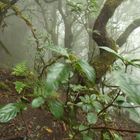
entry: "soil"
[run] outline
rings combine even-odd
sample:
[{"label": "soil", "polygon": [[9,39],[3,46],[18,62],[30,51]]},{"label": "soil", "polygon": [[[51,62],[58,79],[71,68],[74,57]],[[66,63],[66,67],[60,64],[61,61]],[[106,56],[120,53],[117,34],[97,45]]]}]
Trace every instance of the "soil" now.
[{"label": "soil", "polygon": [[[46,110],[45,112],[42,108],[36,109],[34,109],[30,107],[25,111],[14,119],[8,123],[2,124],[4,123],[0,123],[0,140],[68,140],[68,131],[63,121],[59,121],[55,120],[53,116]],[[15,102],[22,96],[18,94],[17,94],[15,90],[13,82],[17,79],[13,76],[11,76],[10,71],[3,69],[5,70],[0,70],[0,106],[1,104],[3,105],[9,103]],[[140,126],[139,126],[135,123],[129,120],[122,116],[121,119],[117,115],[116,119],[114,116],[118,128],[122,128],[125,126],[126,129],[140,130]],[[137,134],[126,133],[122,133],[124,140],[135,140],[135,135]]]}]

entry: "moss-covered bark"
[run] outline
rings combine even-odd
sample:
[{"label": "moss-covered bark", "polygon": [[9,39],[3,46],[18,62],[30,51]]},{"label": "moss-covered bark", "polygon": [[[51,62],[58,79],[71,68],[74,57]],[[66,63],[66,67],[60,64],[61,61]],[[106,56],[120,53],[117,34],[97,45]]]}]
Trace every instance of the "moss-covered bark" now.
[{"label": "moss-covered bark", "polygon": [[[98,46],[105,46],[110,48],[116,51],[117,51],[117,49],[115,41],[111,38],[109,38],[106,30],[106,26],[108,22],[108,21],[113,15],[116,9],[124,0],[107,0],[104,5],[99,15],[96,20],[93,28],[93,32],[92,36],[95,41],[96,42]],[[97,77],[97,81],[99,81],[101,78],[106,72],[110,66],[115,60],[116,59],[115,56],[103,50],[100,50],[100,54],[98,58],[94,59],[92,62],[93,67],[95,68]]]}]

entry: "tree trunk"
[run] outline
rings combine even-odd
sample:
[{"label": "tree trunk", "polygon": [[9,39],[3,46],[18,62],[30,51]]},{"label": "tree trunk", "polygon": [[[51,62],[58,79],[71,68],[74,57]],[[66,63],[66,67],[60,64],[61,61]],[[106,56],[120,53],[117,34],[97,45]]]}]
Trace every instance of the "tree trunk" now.
[{"label": "tree trunk", "polygon": [[[93,32],[92,36],[94,41],[96,42],[98,46],[105,46],[110,48],[116,51],[117,51],[117,49],[115,41],[111,38],[108,37],[108,34],[106,30],[106,26],[108,22],[108,21],[113,15],[116,9],[124,0],[107,0],[104,5],[99,15],[96,20],[93,28]],[[98,83],[99,81],[106,72],[116,59],[116,57],[114,55],[107,52],[103,50],[100,50],[100,54],[97,58],[92,61],[92,64],[96,71],[96,79]]]}]

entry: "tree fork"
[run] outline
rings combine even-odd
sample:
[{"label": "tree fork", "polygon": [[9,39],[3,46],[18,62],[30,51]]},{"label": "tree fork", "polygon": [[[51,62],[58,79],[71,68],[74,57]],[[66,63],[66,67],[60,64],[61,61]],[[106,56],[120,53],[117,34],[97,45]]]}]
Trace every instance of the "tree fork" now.
[{"label": "tree fork", "polygon": [[[116,51],[117,51],[116,43],[115,42],[112,38],[108,37],[108,34],[106,30],[106,26],[109,20],[113,15],[116,9],[124,0],[107,0],[104,5],[98,17],[97,18],[93,27],[93,31],[92,35],[93,41],[94,39],[98,46],[105,46],[110,48]],[[100,50],[100,54],[97,58],[93,60],[92,64],[96,71],[96,81],[98,82],[102,77],[106,73],[110,66],[116,59],[116,57],[114,55],[107,52],[103,50]]]}]

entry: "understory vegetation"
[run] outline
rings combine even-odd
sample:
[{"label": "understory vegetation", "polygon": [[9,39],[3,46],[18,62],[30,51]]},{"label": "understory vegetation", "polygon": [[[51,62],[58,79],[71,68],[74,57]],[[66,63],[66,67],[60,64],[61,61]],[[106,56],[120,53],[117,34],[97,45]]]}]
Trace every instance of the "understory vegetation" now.
[{"label": "understory vegetation", "polygon": [[[117,127],[122,114],[133,123],[140,124],[140,78],[136,71],[140,72],[140,59],[136,57],[132,57],[131,53],[123,54],[122,48],[131,32],[138,27],[138,23],[136,23],[137,26],[133,27],[133,30],[128,29],[131,25],[116,39],[110,36],[107,29],[107,24],[112,17],[119,6],[125,4],[126,0],[107,0],[102,3],[102,7],[99,7],[99,3],[95,0],[88,0],[84,3],[75,1],[47,0],[42,1],[36,0],[32,3],[36,3],[40,10],[42,15],[40,22],[44,21],[44,25],[47,33],[40,34],[39,30],[33,28],[34,23],[30,18],[25,16],[23,11],[16,4],[21,2],[17,0],[6,1],[0,0],[0,27],[3,31],[7,27],[5,18],[11,14],[13,14],[23,21],[28,27],[32,34],[29,38],[30,43],[36,47],[35,52],[35,56],[33,62],[34,68],[31,68],[26,60],[22,60],[10,69],[10,75],[15,77],[16,80],[12,83],[17,97],[19,96],[17,101],[0,105],[0,123],[7,123],[14,119],[18,116],[22,116],[23,112],[29,109],[30,107],[35,109],[38,108],[51,114],[56,121],[64,123],[64,127],[67,131],[66,138],[73,140],[99,140],[123,140],[125,132],[129,134],[134,133],[136,140],[140,140],[140,129],[136,130],[132,128],[126,128],[125,126]],[[86,34],[88,39],[85,41],[89,47],[88,57],[78,55],[74,50],[74,46],[78,45],[78,41],[73,42],[78,35],[82,46],[82,35]],[[57,8],[52,11],[49,9],[52,13],[46,17],[43,5],[45,3],[47,8],[49,8],[49,3],[55,3],[51,8]],[[0,39],[0,47],[8,56],[11,53]],[[0,81],[0,89],[8,89],[8,85]],[[47,59],[45,58],[48,53],[52,56]],[[87,33],[82,32],[84,26]],[[61,32],[59,31],[55,32],[57,28],[60,28]],[[95,23],[89,21],[93,18]],[[63,29],[66,33],[61,33]],[[97,55],[96,48],[99,52]],[[57,15],[58,10],[60,15]],[[55,15],[53,19],[50,18]],[[115,28],[114,32],[118,30]],[[36,9],[32,8],[31,11]],[[85,50],[82,47],[81,50]]]}]

